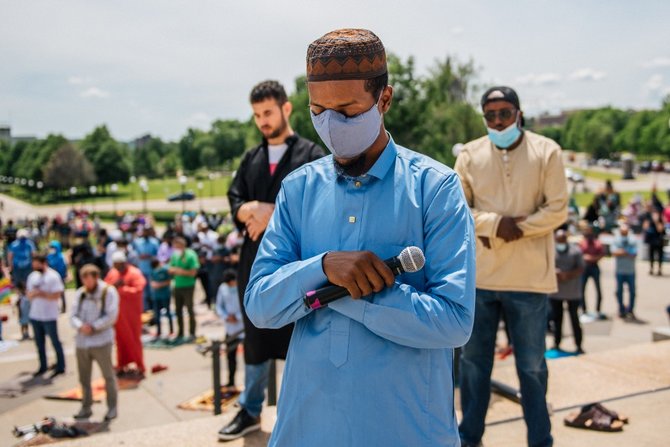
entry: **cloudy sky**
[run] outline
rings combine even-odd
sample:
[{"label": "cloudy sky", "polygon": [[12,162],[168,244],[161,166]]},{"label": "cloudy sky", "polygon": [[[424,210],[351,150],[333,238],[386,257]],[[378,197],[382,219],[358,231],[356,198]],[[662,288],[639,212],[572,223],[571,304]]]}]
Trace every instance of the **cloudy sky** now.
[{"label": "cloudy sky", "polygon": [[388,50],[402,57],[415,56],[419,71],[424,73],[438,59],[450,54],[464,61],[472,58],[479,69],[479,84],[505,83],[517,88],[526,114],[607,105],[635,108],[658,108],[664,95],[670,94],[670,2],[662,0],[581,0],[449,1],[347,0],[327,1],[140,0],[70,0],[66,1],[0,0],[0,123],[12,125],[13,134],[43,136],[54,131],[78,139],[100,124],[106,122],[116,139],[129,140],[148,132],[169,140],[178,139],[189,126],[205,128],[216,118],[249,118],[247,96],[254,83],[267,78],[279,79],[292,91],[294,78],[303,72],[307,44],[327,31],[342,27],[366,27],[378,34]]}]

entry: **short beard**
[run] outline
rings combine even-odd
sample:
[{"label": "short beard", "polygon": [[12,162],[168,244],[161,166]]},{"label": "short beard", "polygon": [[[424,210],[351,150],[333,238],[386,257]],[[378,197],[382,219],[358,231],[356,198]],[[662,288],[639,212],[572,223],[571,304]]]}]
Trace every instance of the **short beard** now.
[{"label": "short beard", "polygon": [[266,136],[266,139],[273,139],[278,137],[284,133],[288,125],[287,121],[283,113],[282,114],[281,112],[282,120],[279,127],[273,131],[270,135]]},{"label": "short beard", "polygon": [[339,162],[334,158],[333,159],[337,169],[347,175],[352,177],[356,177],[360,176],[365,173],[365,169],[366,159],[365,153],[364,153],[352,159],[349,159],[347,163],[343,164]]}]

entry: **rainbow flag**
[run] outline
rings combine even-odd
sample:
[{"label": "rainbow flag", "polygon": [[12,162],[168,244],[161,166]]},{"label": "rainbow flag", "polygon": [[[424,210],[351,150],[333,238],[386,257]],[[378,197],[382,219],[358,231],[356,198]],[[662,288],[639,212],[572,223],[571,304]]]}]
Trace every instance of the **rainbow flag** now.
[{"label": "rainbow flag", "polygon": [[4,304],[9,303],[12,289],[12,284],[8,278],[2,278],[0,281],[0,304]]}]

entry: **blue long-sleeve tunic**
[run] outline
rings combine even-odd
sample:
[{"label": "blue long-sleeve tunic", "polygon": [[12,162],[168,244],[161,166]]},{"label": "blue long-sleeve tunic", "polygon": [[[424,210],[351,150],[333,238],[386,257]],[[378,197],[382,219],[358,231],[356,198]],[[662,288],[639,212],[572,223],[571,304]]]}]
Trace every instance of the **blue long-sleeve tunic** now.
[{"label": "blue long-sleeve tunic", "polygon": [[[456,174],[447,167],[427,157],[395,145],[392,139],[367,174],[353,179],[337,171],[331,155],[301,167],[284,180],[273,215],[259,249],[244,300],[248,316],[257,327],[275,328],[296,322],[285,367],[278,409],[278,419],[269,444],[273,446],[459,446],[453,396],[453,348],[466,344],[473,324],[475,287],[475,252],[473,220]],[[422,271],[397,277],[393,286],[362,300],[343,298],[324,308],[310,311],[303,303],[305,293],[328,283],[322,268],[322,258],[328,251],[369,250],[386,260],[411,244],[424,250],[427,263]]]}]

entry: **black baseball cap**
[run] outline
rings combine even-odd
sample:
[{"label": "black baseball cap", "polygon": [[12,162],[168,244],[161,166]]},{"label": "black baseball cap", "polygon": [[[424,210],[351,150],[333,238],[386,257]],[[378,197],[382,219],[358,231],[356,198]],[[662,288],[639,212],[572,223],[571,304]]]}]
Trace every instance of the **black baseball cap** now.
[{"label": "black baseball cap", "polygon": [[482,110],[487,103],[498,101],[506,101],[512,104],[519,110],[521,109],[519,99],[517,94],[512,88],[505,86],[496,86],[488,89],[483,95],[481,100],[481,104]]}]

